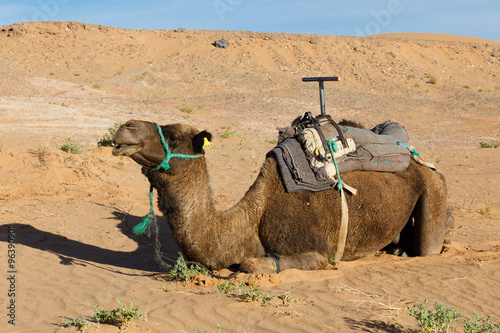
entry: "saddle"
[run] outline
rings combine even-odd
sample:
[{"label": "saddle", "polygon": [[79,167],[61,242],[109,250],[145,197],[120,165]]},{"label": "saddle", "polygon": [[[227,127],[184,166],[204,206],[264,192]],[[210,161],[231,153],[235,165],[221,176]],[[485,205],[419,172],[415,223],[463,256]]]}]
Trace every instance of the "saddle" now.
[{"label": "saddle", "polygon": [[379,124],[370,130],[337,124],[328,114],[315,117],[310,113],[306,113],[294,121],[291,126],[279,129],[279,144],[271,151],[277,159],[286,190],[292,192],[304,190],[319,191],[332,188],[338,183],[339,175],[346,172],[357,171],[401,172],[408,167],[412,154],[408,147],[408,134],[401,124],[389,121]]}]

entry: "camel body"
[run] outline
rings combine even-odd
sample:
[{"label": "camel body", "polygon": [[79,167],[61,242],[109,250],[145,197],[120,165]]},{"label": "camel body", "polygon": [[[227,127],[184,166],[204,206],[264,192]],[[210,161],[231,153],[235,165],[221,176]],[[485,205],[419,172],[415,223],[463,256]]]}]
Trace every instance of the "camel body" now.
[{"label": "camel body", "polygon": [[[240,265],[240,270],[250,272],[276,272],[277,265],[274,259],[261,256],[266,253],[279,254],[281,269],[325,269],[329,259],[335,257],[342,213],[340,195],[336,189],[314,192],[287,193],[284,188],[274,156],[268,155],[255,182],[235,206],[225,211],[216,211],[209,183],[205,157],[189,160],[171,159],[169,170],[150,171],[166,156],[154,123],[132,120],[121,126],[114,139],[115,147],[113,154],[129,156],[143,166],[143,171],[158,193],[158,205],[171,229],[174,238],[185,256],[212,269],[226,268],[236,264]],[[342,260],[353,260],[375,253],[395,240],[410,254],[421,256],[437,254],[441,252],[447,227],[446,184],[443,176],[437,172],[412,161],[406,170],[396,173],[366,172],[349,172],[342,175],[344,182],[359,190],[356,196],[347,194],[349,213],[348,233]],[[207,131],[200,132],[189,126],[174,124],[160,127],[172,152],[190,155],[204,153],[201,142],[212,137]]]}]

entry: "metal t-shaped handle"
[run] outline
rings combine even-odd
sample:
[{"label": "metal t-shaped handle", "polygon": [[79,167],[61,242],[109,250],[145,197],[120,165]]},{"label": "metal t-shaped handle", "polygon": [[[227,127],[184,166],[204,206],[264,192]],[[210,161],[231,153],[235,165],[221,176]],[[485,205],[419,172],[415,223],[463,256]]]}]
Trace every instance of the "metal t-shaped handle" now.
[{"label": "metal t-shaped handle", "polygon": [[301,82],[319,82],[320,103],[321,111],[321,115],[326,115],[325,107],[324,86],[324,81],[338,81],[341,79],[338,77],[303,77]]}]

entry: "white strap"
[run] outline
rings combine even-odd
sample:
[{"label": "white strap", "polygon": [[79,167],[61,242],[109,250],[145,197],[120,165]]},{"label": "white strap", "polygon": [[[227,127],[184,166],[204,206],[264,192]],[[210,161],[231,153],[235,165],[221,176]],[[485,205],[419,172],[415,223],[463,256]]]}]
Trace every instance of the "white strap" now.
[{"label": "white strap", "polygon": [[348,208],[343,187],[342,187],[340,191],[341,191],[341,204],[342,208],[341,215],[341,223],[340,227],[336,253],[337,259],[339,262],[342,258],[345,247],[347,235],[348,225]]}]

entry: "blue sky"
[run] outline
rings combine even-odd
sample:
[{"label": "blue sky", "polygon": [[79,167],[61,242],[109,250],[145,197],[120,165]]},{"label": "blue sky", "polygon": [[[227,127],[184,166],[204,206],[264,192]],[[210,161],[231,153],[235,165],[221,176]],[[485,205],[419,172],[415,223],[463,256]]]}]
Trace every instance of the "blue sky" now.
[{"label": "blue sky", "polygon": [[500,0],[352,0],[348,1],[328,0],[305,1],[287,0],[142,0],[114,0],[108,1],[86,0],[0,0],[0,26],[22,21],[54,20],[59,21],[76,21],[136,29],[174,29],[178,28],[220,30],[244,30],[268,32],[310,33],[332,35],[367,35],[379,33],[404,32],[429,32],[451,34],[500,40]]}]

